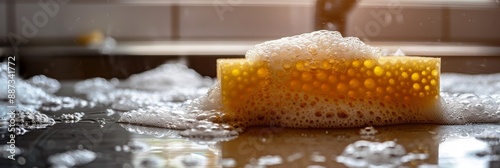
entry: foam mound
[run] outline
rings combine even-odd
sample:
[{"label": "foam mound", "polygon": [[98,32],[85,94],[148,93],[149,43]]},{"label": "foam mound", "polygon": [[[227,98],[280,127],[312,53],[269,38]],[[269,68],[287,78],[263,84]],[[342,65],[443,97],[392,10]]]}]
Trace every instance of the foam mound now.
[{"label": "foam mound", "polygon": [[316,60],[323,60],[332,59],[341,61],[344,60],[367,59],[375,59],[382,55],[380,49],[365,44],[356,37],[345,37],[344,39],[338,31],[332,31],[322,30],[289,37],[286,37],[276,40],[269,41],[256,45],[245,54],[246,59],[251,62],[265,61],[270,62],[271,68],[276,69],[281,69],[285,67],[292,66],[297,60],[306,60],[312,63]]}]

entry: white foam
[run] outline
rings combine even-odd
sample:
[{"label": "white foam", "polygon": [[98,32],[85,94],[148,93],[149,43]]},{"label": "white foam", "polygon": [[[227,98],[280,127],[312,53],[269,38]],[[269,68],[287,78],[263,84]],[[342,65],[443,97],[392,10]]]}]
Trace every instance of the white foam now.
[{"label": "white foam", "polygon": [[283,68],[280,66],[300,60],[306,60],[310,61],[316,59],[322,60],[329,59],[343,60],[362,59],[375,59],[382,55],[380,49],[372,47],[363,43],[362,41],[355,37],[347,37],[343,38],[339,32],[333,31],[320,30],[320,31],[311,32],[289,37],[285,37],[277,40],[272,40],[256,45],[246,53],[246,59],[250,61],[268,61],[272,63],[269,65],[278,65],[281,67],[272,67],[278,69]]},{"label": "white foam", "polygon": [[487,74],[473,75],[453,73],[442,73],[441,76],[440,88],[442,92],[461,93],[469,93],[486,95],[495,94],[500,94],[500,73],[492,74]]},{"label": "white foam", "polygon": [[200,141],[227,141],[233,139],[238,135],[238,131],[237,131],[232,127],[226,124],[220,124],[207,121],[198,121],[196,124],[195,128],[188,129],[184,131],[180,132],[180,135],[184,137],[190,138],[191,140]]},{"label": "white foam", "polygon": [[122,127],[128,131],[137,134],[141,134],[154,136],[160,138],[164,137],[169,138],[175,139],[177,138],[181,138],[181,136],[179,134],[180,131],[178,130],[168,129],[157,127],[148,127],[136,125],[126,124],[120,124],[121,126]]},{"label": "white foam", "polygon": [[359,135],[366,136],[372,136],[378,133],[378,132],[373,126],[370,126],[360,129],[359,133],[361,134]]},{"label": "white foam", "polygon": [[168,63],[160,66],[154,69],[130,76],[126,81],[126,85],[130,87],[135,89],[152,90],[159,90],[172,89],[172,87],[193,88],[205,87],[209,86],[213,81],[209,78],[204,78],[195,71],[193,69],[189,69],[186,65],[179,63]]},{"label": "white foam", "polygon": [[326,157],[322,155],[318,152],[313,152],[310,156],[310,160],[314,162],[326,162]]},{"label": "white foam", "polygon": [[10,120],[14,120],[15,126],[15,130],[14,132],[18,135],[22,135],[26,133],[27,131],[35,129],[42,129],[55,124],[55,122],[53,118],[49,117],[48,116],[37,111],[16,110],[14,113],[14,117],[10,116]]},{"label": "white foam", "polygon": [[455,124],[478,123],[485,122],[496,123],[500,123],[500,94],[481,95],[477,95],[472,93],[455,93],[441,92],[441,110],[440,112],[444,119],[445,124]]},{"label": "white foam", "polygon": [[283,159],[278,155],[265,155],[267,156],[263,156],[257,159],[256,165],[261,166],[267,166],[278,165],[283,163]]},{"label": "white foam", "polygon": [[167,128],[183,130],[193,128],[197,122],[195,114],[187,114],[183,111],[178,111],[174,109],[168,107],[158,106],[148,106],[130,111],[125,113],[120,117],[119,122],[128,123],[151,126]]},{"label": "white foam", "polygon": [[427,159],[428,155],[422,154],[408,153],[407,155],[405,148],[401,145],[393,141],[379,142],[375,142],[360,140],[348,145],[344,150],[342,154],[336,157],[336,161],[344,164],[349,167],[397,167],[403,163],[409,162],[415,160],[423,160]]},{"label": "white foam", "polygon": [[443,142],[447,140],[447,139],[464,138],[490,139],[498,139],[500,136],[500,125],[496,124],[471,124],[466,127],[460,127],[458,130],[456,127],[448,126],[442,126],[440,127],[438,132],[437,137],[439,137],[441,142]]},{"label": "white foam", "polygon": [[168,106],[175,102],[182,102],[200,97],[206,93],[213,80],[209,78],[204,78],[193,70],[188,68],[184,64],[178,63],[167,63],[149,71],[133,75],[129,78],[121,81],[117,79],[108,80],[101,78],[96,78],[85,80],[76,84],[74,88],[77,93],[85,94],[90,101],[100,104],[109,105],[115,110],[128,111],[148,106]]},{"label": "white foam", "polygon": [[[219,89],[208,89],[213,80],[202,77],[193,70],[189,69],[184,65],[177,63],[169,63],[152,70],[135,75],[123,81],[115,81],[115,82],[97,78],[80,82],[75,86],[75,90],[85,94],[92,101],[101,104],[111,105],[112,109],[125,111],[117,122],[173,129],[182,131],[175,134],[198,141],[219,141],[232,139],[239,133],[226,124],[218,124],[211,122],[220,117],[220,112],[216,111],[220,106],[220,96],[214,91]],[[130,129],[131,132],[146,132],[141,129]],[[207,91],[214,94],[206,95]],[[94,87],[103,89],[89,89]],[[217,84],[213,87],[218,88]]]},{"label": "white foam", "polygon": [[119,84],[119,80],[115,78],[111,79],[112,80],[107,80],[103,78],[93,78],[85,80],[76,83],[74,86],[75,93],[86,94],[90,92],[103,92],[113,90]]},{"label": "white foam", "polygon": [[[93,104],[81,99],[69,97],[59,96],[55,96],[54,93],[60,88],[60,84],[57,80],[49,78],[42,75],[32,77],[30,80],[25,80],[18,78],[14,78],[16,84],[12,84],[16,90],[15,98],[18,109],[25,110],[29,110],[33,111],[39,109],[49,111],[55,111],[64,108],[71,109],[77,107],[92,107]],[[8,100],[8,88],[7,82],[0,82],[0,99],[4,100]],[[7,67],[6,63],[0,63],[0,81],[6,81],[10,79],[7,75]],[[5,111],[2,110],[0,113],[0,117],[3,117],[5,115]]]},{"label": "white foam", "polygon": [[238,135],[238,131],[226,124],[222,124],[214,123],[210,120],[220,113],[212,111],[193,110],[188,112],[183,108],[172,108],[160,106],[149,106],[130,111],[123,114],[120,118],[118,122],[129,123],[150,126],[181,130],[185,130],[178,133],[181,136],[197,141],[226,141],[234,138]]},{"label": "white foam", "polygon": [[61,120],[66,123],[75,123],[81,120],[82,118],[85,114],[86,113],[80,112],[76,112],[72,114],[62,114],[60,117]]},{"label": "white foam", "polygon": [[48,157],[48,162],[54,167],[62,168],[71,167],[83,165],[92,162],[97,157],[97,153],[84,149],[80,149],[78,150],[68,151],[66,152],[53,155]]},{"label": "white foam", "polygon": [[46,92],[49,93],[56,93],[61,87],[60,83],[56,80],[48,77],[44,75],[36,75],[25,81],[28,83],[34,86],[35,87],[40,88]]},{"label": "white foam", "polygon": [[221,103],[220,82],[217,81],[210,87],[207,93],[202,96],[195,99],[193,101],[188,108],[191,108],[188,110],[215,110],[217,111],[221,109],[222,105]]}]

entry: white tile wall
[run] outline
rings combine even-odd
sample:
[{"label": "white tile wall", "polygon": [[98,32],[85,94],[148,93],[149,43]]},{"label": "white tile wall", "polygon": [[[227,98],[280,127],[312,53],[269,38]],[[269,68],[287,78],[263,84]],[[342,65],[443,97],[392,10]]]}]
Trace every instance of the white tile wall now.
[{"label": "white tile wall", "polygon": [[313,31],[314,27],[314,8],[307,6],[289,6],[236,6],[229,10],[217,13],[216,7],[212,6],[188,6],[180,7],[180,35],[181,39],[186,38],[240,38],[275,38]]},{"label": "white tile wall", "polygon": [[485,8],[480,10],[466,9],[454,9],[450,11],[450,32],[451,40],[462,41],[475,41],[479,40],[492,41],[500,42],[500,8]]},{"label": "white tile wall", "polygon": [[[144,5],[135,6],[119,4],[93,4],[92,3],[72,3],[61,6],[59,12],[53,17],[49,16],[47,24],[39,24],[37,27],[38,31],[34,37],[51,38],[63,38],[74,37],[95,30],[99,30],[114,37],[158,39],[166,38],[171,35],[171,14],[170,7],[165,5],[160,6]],[[23,26],[28,24],[23,22],[23,18],[27,19],[31,23],[35,23],[32,21],[34,16],[43,15],[44,11],[37,3],[38,1],[25,2],[16,4],[16,25],[18,33],[23,33]]]},{"label": "white tile wall", "polygon": [[347,21],[347,35],[352,36],[356,36],[366,40],[384,40],[407,41],[430,41],[432,42],[439,41],[442,35],[442,12],[440,8],[423,9],[409,8],[402,6],[399,13],[397,9],[391,10],[387,7],[372,7],[368,8],[364,7],[357,7],[352,10]]}]

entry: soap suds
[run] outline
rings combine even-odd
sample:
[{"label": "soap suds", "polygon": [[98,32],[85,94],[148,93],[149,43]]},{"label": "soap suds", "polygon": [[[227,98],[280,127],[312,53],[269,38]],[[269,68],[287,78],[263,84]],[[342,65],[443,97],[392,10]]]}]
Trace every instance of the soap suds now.
[{"label": "soap suds", "polygon": [[326,162],[327,159],[326,156],[322,155],[318,152],[313,152],[310,156],[310,160],[314,162]]},{"label": "soap suds", "polygon": [[[92,107],[95,105],[93,103],[77,98],[61,96],[55,96],[54,93],[58,91],[60,87],[60,83],[56,80],[42,75],[38,75],[26,80],[21,79],[16,77],[14,86],[16,87],[16,95],[15,99],[16,101],[16,105],[18,109],[34,111],[37,110],[52,111],[56,111],[62,109],[71,109],[79,107]],[[0,82],[0,100],[8,100],[8,95],[7,82]],[[8,81],[9,77],[7,75],[7,64],[4,62],[0,64],[0,81]],[[7,110],[0,110],[0,117],[2,117],[6,114]]]},{"label": "soap suds", "polygon": [[[260,61],[270,62],[270,65],[284,65],[291,64],[299,60],[306,60],[312,62],[315,60],[323,60],[330,59],[343,60],[366,59],[375,59],[381,56],[381,50],[377,48],[364,44],[362,41],[355,37],[343,37],[338,31],[331,31],[321,30],[319,31],[311,32],[289,37],[285,37],[277,40],[272,40],[256,45],[246,53],[246,59],[253,62]],[[285,55],[288,57],[279,57],[275,55]],[[275,69],[282,69],[282,67],[271,67]]]},{"label": "soap suds", "polygon": [[160,138],[181,138],[181,136],[179,134],[180,130],[168,129],[163,128],[159,127],[155,127],[139,126],[141,125],[140,121],[139,123],[124,124],[120,124],[121,127],[132,133],[145,135],[149,135]]},{"label": "soap suds", "polygon": [[269,166],[278,165],[283,163],[283,159],[278,155],[267,155],[265,156],[261,156],[260,158],[256,159],[251,159],[251,164],[247,165],[249,166],[252,167],[264,166]]},{"label": "soap suds", "polygon": [[111,79],[112,80],[107,80],[103,78],[92,78],[90,79],[84,80],[77,83],[74,86],[75,93],[84,94],[89,94],[89,92],[104,92],[113,90],[119,84],[119,80],[115,78]]},{"label": "soap suds", "polygon": [[53,166],[51,167],[64,168],[78,166],[80,166],[91,162],[96,159],[97,155],[95,152],[84,149],[79,149],[81,150],[74,150],[56,154],[48,157],[48,162]]},{"label": "soap suds", "polygon": [[179,63],[167,63],[149,71],[133,75],[129,78],[121,81],[117,79],[108,80],[101,78],[88,79],[77,83],[74,88],[76,93],[84,94],[91,101],[99,104],[110,105],[114,110],[127,111],[138,109],[149,106],[169,106],[200,97],[206,93],[213,80],[209,78],[203,77],[183,64]]},{"label": "soap suds", "polygon": [[346,147],[341,155],[336,157],[336,161],[344,164],[349,167],[397,167],[402,164],[408,162],[416,160],[423,160],[427,159],[428,155],[424,153],[420,154],[410,153],[406,153],[405,148],[401,145],[393,141],[379,142],[375,142],[360,140],[350,144]]},{"label": "soap suds", "polygon": [[196,121],[196,117],[194,113],[187,114],[183,111],[178,111],[174,109],[168,107],[158,106],[149,106],[135,110],[132,110],[123,114],[119,120],[119,122],[130,123],[139,123],[142,125],[159,127],[183,130],[195,127]]},{"label": "soap suds", "polygon": [[60,117],[61,120],[65,123],[75,123],[81,120],[82,118],[85,114],[86,113],[80,112],[76,112],[72,114],[62,114]]},{"label": "soap suds", "polygon": [[[103,79],[90,79],[79,83],[75,86],[75,90],[81,90],[92,101],[97,103],[110,105],[114,110],[124,111],[118,122],[180,130],[179,132],[173,133],[197,141],[219,141],[233,139],[238,133],[235,129],[226,124],[220,123],[214,123],[222,114],[217,110],[219,102],[218,103],[217,89],[209,89],[209,86],[213,83],[212,79],[202,77],[193,70],[180,63],[168,63],[150,71],[135,75],[123,81],[110,81]],[[128,126],[122,125],[132,132],[144,132],[143,128],[135,129]],[[89,90],[88,88],[99,87],[101,84],[105,89],[94,91]],[[150,134],[156,134],[156,136],[161,136],[161,131],[150,131]],[[219,85],[215,84],[215,88]],[[205,94],[208,92],[213,94]]]},{"label": "soap suds", "polygon": [[473,75],[453,73],[442,73],[441,78],[440,86],[442,92],[459,93],[469,93],[481,95],[500,94],[500,73],[492,74],[487,74]]},{"label": "soap suds", "polygon": [[13,126],[15,134],[19,135],[23,135],[24,134],[30,130],[37,129],[42,129],[55,124],[55,122],[53,118],[49,117],[48,116],[37,111],[19,110],[15,111],[9,115],[9,123],[12,122],[16,124]]},{"label": "soap suds", "polygon": [[478,123],[485,122],[496,123],[500,123],[500,94],[477,95],[472,93],[455,93],[441,92],[441,107],[439,112],[443,116],[444,120],[442,124],[455,124]]},{"label": "soap suds", "polygon": [[56,80],[48,77],[44,75],[36,75],[38,76],[34,76],[27,80],[25,81],[29,84],[30,84],[35,87],[40,88],[44,91],[48,93],[53,94],[57,92],[61,87],[60,83]]},{"label": "soap suds", "polygon": [[183,131],[177,133],[181,136],[197,141],[226,141],[234,138],[238,135],[238,131],[229,125],[221,123],[214,123],[210,120],[219,115],[217,112],[211,111],[194,110],[187,112],[186,111],[173,108],[163,107],[148,106],[146,107],[124,113],[119,120],[119,122],[128,123],[174,129]]},{"label": "soap suds", "polygon": [[368,126],[370,127],[366,127],[361,129],[360,130],[359,132],[361,136],[372,136],[378,133],[378,131],[372,126]]},{"label": "soap suds", "polygon": [[168,90],[176,88],[174,87],[191,88],[195,88],[204,87],[208,86],[212,84],[212,79],[207,77],[203,77],[196,72],[192,69],[189,69],[186,65],[179,63],[168,63],[160,66],[154,69],[130,76],[125,82],[126,85],[130,87],[135,89],[146,90]]}]

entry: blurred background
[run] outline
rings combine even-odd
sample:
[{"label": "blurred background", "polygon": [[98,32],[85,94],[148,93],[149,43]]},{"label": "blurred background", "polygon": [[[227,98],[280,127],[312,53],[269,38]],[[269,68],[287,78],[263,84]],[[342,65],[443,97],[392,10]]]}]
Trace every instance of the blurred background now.
[{"label": "blurred background", "polygon": [[215,62],[216,58],[243,57],[246,51],[254,45],[264,41],[324,29],[341,31],[344,36],[355,36],[372,45],[377,46],[393,51],[400,47],[407,55],[442,57],[442,71],[475,74],[495,73],[500,72],[500,0],[273,0],[125,0],[0,0],[0,54],[4,60],[8,55],[16,55],[19,75],[26,78],[40,74],[59,79],[81,79],[93,77],[112,77],[125,78],[132,74],[151,69],[169,60],[179,58],[203,75],[215,77]]}]

